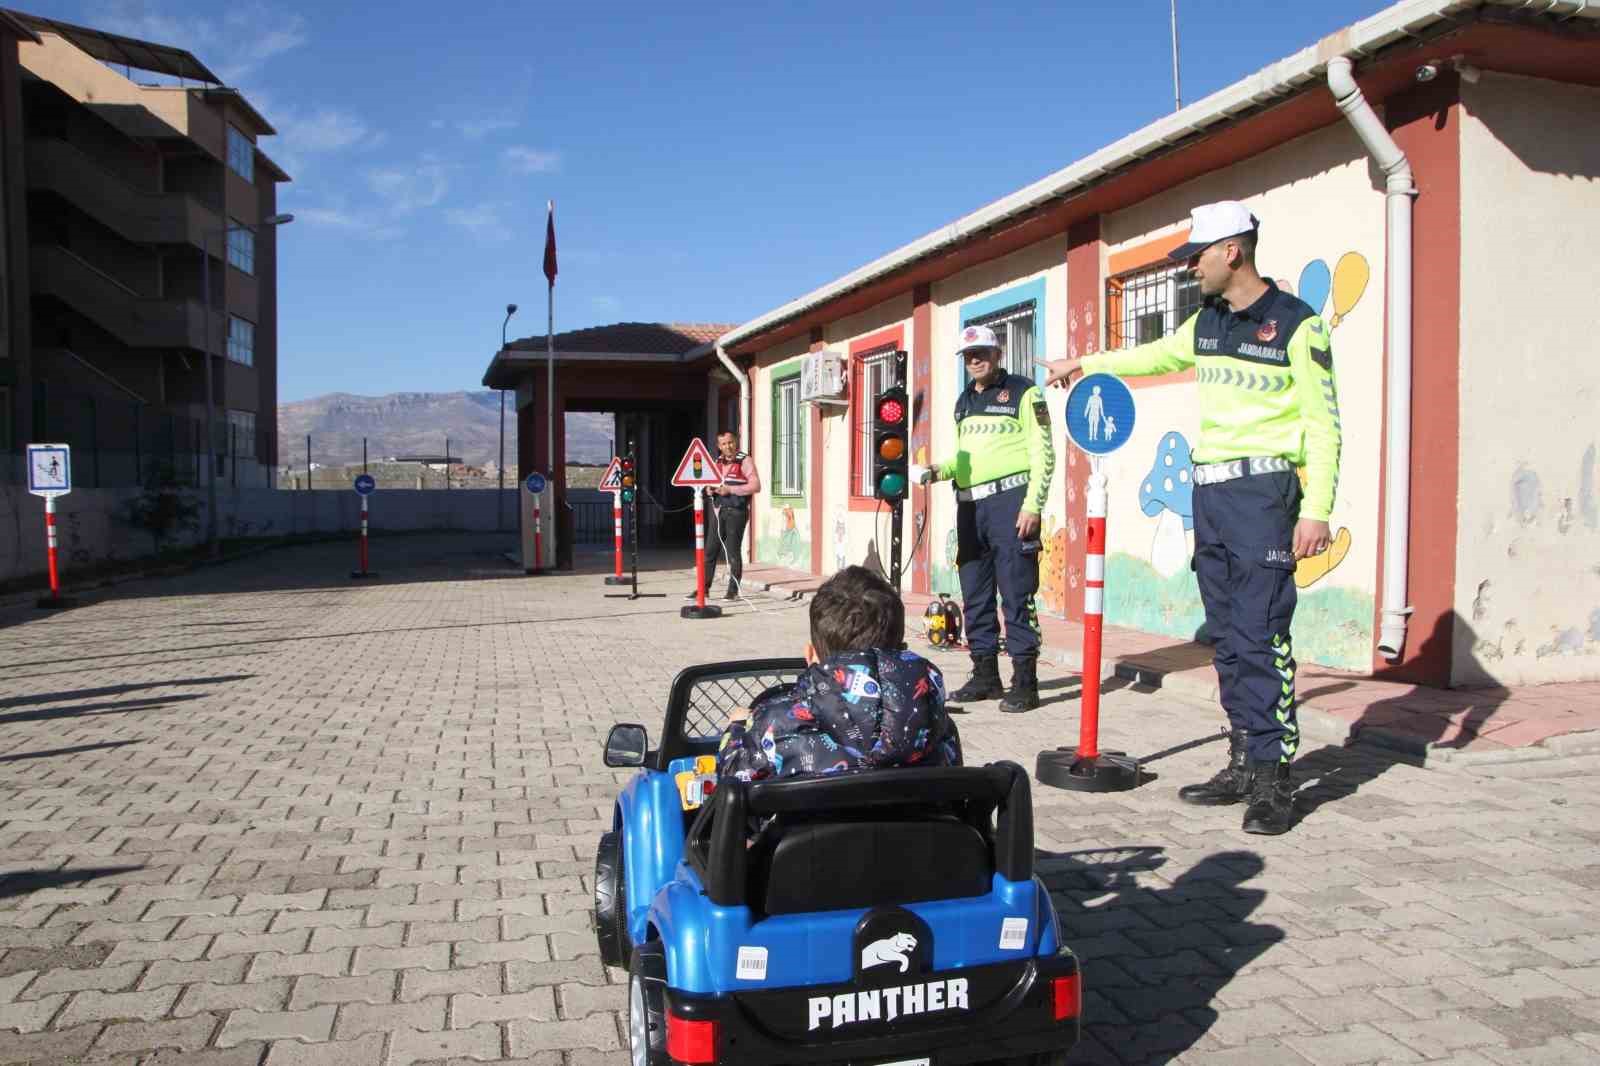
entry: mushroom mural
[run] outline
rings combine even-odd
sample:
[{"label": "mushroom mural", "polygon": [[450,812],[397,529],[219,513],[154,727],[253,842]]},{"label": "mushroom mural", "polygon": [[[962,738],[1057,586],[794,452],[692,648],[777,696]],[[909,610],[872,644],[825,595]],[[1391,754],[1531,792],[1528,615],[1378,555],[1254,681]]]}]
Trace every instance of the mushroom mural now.
[{"label": "mushroom mural", "polygon": [[1140,505],[1145,514],[1158,518],[1149,560],[1153,568],[1164,577],[1170,578],[1187,568],[1191,552],[1187,534],[1193,527],[1193,494],[1191,449],[1186,439],[1180,432],[1172,431],[1164,435],[1158,445],[1153,466],[1140,487]]},{"label": "mushroom mural", "polygon": [[[1297,588],[1306,588],[1320,580],[1343,562],[1350,550],[1353,538],[1349,528],[1341,526],[1330,541],[1329,547],[1320,554],[1303,558],[1298,561],[1294,579]],[[1306,470],[1302,467],[1296,471],[1303,489],[1307,479]]]}]

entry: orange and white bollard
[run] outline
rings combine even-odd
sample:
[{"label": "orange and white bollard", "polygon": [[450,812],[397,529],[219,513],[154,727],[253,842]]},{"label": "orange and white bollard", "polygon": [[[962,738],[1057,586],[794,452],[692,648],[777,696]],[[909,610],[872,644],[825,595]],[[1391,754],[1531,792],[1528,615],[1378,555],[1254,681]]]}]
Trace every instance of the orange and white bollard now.
[{"label": "orange and white bollard", "polygon": [[60,600],[58,561],[58,542],[56,524],[55,499],[48,496],[45,500],[45,513],[48,575],[51,599]]},{"label": "orange and white bollard", "polygon": [[622,491],[619,489],[612,492],[613,500],[614,574],[605,578],[605,585],[618,586],[630,583],[630,579],[624,575],[624,548]]},{"label": "orange and white bollard", "polygon": [[1085,570],[1084,639],[1082,656],[1079,741],[1076,750],[1062,748],[1039,752],[1034,773],[1040,783],[1071,790],[1100,792],[1132,789],[1142,782],[1139,761],[1121,752],[1102,752],[1097,748],[1102,658],[1106,544],[1107,478],[1095,461],[1086,491],[1087,533]]},{"label": "orange and white bollard", "polygon": [[705,589],[705,517],[703,499],[703,489],[696,487],[694,492],[695,552],[697,585],[695,605],[682,607],[679,616],[693,618],[712,618],[719,617],[721,613],[720,607],[706,604]]}]

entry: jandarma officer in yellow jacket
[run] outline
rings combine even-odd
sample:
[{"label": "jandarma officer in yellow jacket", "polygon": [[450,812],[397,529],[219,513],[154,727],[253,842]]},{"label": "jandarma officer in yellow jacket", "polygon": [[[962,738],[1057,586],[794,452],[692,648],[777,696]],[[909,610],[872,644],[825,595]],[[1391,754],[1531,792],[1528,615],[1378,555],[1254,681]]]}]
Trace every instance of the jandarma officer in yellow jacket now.
[{"label": "jandarma officer in yellow jacket", "polygon": [[[1045,396],[1031,379],[1007,372],[1001,363],[1002,351],[992,328],[966,325],[956,354],[964,360],[971,381],[957,398],[954,414],[957,436],[956,454],[930,470],[916,471],[919,481],[954,479],[957,499],[958,564],[967,634],[974,671],[966,685],[950,694],[952,704],[1002,697],[1001,711],[1024,712],[1039,706],[1036,666],[1040,641],[1034,598],[1039,582],[1040,518],[1055,465]],[[998,667],[999,629],[996,606],[996,587],[1004,604],[1006,647],[1014,668],[1011,689],[1003,692]]]},{"label": "jandarma officer in yellow jacket", "polygon": [[[1138,377],[1196,367],[1202,432],[1194,454],[1194,567],[1214,646],[1221,701],[1230,723],[1231,753],[1227,765],[1209,781],[1179,789],[1182,801],[1217,806],[1245,801],[1244,832],[1279,835],[1292,826],[1293,814],[1290,764],[1299,742],[1290,626],[1297,598],[1293,576],[1297,560],[1326,550],[1339,470],[1341,433],[1328,328],[1311,306],[1260,277],[1254,264],[1260,222],[1241,204],[1230,201],[1196,207],[1192,212],[1190,240],[1169,253],[1172,260],[1187,263],[1205,300],[1201,309],[1167,337],[1135,348],[1049,362],[1049,382],[1066,381],[1078,370]],[[1307,472],[1304,492],[1295,468]]]}]

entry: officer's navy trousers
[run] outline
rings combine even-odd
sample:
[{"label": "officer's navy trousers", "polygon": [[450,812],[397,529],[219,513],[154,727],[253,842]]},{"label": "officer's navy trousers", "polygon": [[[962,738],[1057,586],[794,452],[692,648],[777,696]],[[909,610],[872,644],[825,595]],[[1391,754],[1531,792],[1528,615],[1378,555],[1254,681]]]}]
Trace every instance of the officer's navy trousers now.
[{"label": "officer's navy trousers", "polygon": [[1252,475],[1221,483],[1195,486],[1193,496],[1195,547],[1193,562],[1209,631],[1215,639],[1214,658],[1222,704],[1233,728],[1248,730],[1250,759],[1260,762],[1289,761],[1297,750],[1299,735],[1295,704],[1295,669],[1290,630],[1297,597],[1294,581],[1293,534],[1303,493],[1294,471]]},{"label": "officer's navy trousers", "polygon": [[969,650],[974,655],[992,655],[998,652],[1000,634],[996,598],[997,588],[1004,605],[1007,654],[1014,659],[1038,656],[1040,641],[1034,598],[1039,582],[1039,556],[1037,550],[1026,554],[1016,534],[1016,522],[1027,491],[1023,485],[975,501],[957,502],[958,565]]}]

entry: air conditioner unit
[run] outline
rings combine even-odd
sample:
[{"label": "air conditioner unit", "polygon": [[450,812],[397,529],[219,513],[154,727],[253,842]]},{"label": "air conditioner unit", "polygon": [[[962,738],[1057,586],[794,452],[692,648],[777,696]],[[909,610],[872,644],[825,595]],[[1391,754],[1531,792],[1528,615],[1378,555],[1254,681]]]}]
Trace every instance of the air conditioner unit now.
[{"label": "air conditioner unit", "polygon": [[848,384],[846,359],[841,353],[833,351],[821,351],[806,354],[802,360],[800,388],[800,403],[848,404]]}]

